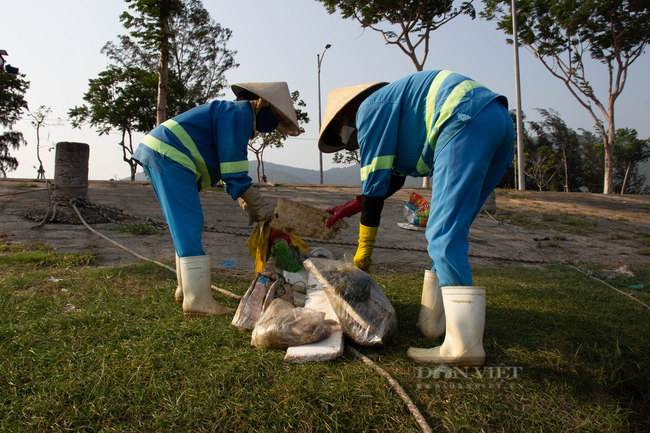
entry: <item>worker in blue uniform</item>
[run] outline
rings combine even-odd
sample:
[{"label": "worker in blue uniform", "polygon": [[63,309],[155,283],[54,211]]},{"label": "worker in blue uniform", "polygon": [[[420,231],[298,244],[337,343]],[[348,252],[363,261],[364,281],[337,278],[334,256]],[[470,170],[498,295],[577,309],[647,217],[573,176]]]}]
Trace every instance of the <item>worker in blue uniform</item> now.
[{"label": "worker in blue uniform", "polygon": [[205,221],[199,197],[199,190],[222,182],[226,192],[248,213],[249,225],[271,218],[274,208],[262,198],[248,174],[247,148],[249,140],[256,132],[271,132],[276,130],[295,137],[300,132],[288,85],[283,82],[266,83],[248,83],[231,85],[238,101],[215,101],[193,108],[159,125],[143,138],[132,158],[143,167],[152,185],[170,230],[176,253],[176,266],[178,285],[175,294],[176,301],[181,302],[185,316],[218,316],[228,314],[234,311],[217,303],[212,296],[210,281],[210,257],[203,251],[201,237]]},{"label": "worker in blue uniform", "polygon": [[385,200],[402,187],[406,176],[430,177],[432,190],[429,218],[426,230],[431,267],[425,274],[418,328],[426,337],[435,338],[445,335],[443,345],[430,349],[409,348],[408,356],[419,362],[432,362],[450,365],[483,365],[485,355],[482,343],[485,318],[485,287],[473,287],[468,257],[468,236],[470,227],[486,199],[494,189],[512,160],[514,148],[514,127],[507,109],[507,99],[468,77],[446,70],[417,72],[392,83],[373,83],[333,90],[329,95],[319,139],[319,148],[323,153],[359,149],[362,195],[328,210],[332,215],[328,224],[333,224],[337,219],[361,212],[358,248],[353,263],[362,270],[369,270],[372,263],[372,253]]}]

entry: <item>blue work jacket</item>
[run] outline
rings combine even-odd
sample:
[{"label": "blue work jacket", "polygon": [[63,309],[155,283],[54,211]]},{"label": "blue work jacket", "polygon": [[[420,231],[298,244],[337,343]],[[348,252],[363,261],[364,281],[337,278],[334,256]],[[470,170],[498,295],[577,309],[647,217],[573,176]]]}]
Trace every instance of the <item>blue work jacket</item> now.
[{"label": "blue work jacket", "polygon": [[361,167],[362,194],[369,197],[384,197],[388,189],[391,173],[403,176],[425,177],[430,175],[436,157],[442,148],[478,114],[491,100],[498,99],[507,107],[507,99],[465,76],[445,70],[419,72],[400,79],[372,93],[359,107],[356,117]]},{"label": "blue work jacket", "polygon": [[247,146],[254,129],[254,117],[251,105],[248,101],[214,101],[189,110],[159,125],[143,138],[132,158],[137,162],[187,184],[196,185],[199,189],[210,187],[223,180],[226,190],[234,200],[239,198],[253,182],[248,174]]}]

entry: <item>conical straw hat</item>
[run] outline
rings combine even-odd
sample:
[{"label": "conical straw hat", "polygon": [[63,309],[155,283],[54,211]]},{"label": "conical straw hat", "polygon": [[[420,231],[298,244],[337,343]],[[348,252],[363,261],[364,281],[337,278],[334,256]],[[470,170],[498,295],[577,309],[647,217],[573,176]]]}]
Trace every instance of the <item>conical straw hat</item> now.
[{"label": "conical straw hat", "polygon": [[329,93],[321,128],[318,144],[320,151],[327,153],[333,153],[341,150],[346,146],[342,142],[339,134],[334,129],[334,119],[348,104],[357,106],[378,89],[388,84],[387,82],[377,82],[334,89]]},{"label": "conical straw hat", "polygon": [[277,129],[281,132],[291,136],[296,136],[300,134],[298,122],[288,86],[286,82],[268,82],[266,83],[243,83],[233,84],[231,88],[239,100],[251,100],[261,98],[266,101],[282,114],[283,119],[279,124]]}]

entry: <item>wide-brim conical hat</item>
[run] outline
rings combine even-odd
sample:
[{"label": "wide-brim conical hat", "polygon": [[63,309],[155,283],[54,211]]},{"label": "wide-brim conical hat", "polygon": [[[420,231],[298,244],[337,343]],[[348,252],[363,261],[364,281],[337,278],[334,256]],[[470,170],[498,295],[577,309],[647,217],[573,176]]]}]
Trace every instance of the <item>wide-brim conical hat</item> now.
[{"label": "wide-brim conical hat", "polygon": [[342,150],[345,146],[334,127],[334,119],[346,106],[351,104],[357,106],[378,89],[388,84],[387,82],[377,82],[334,89],[329,93],[318,141],[318,146],[320,151],[326,153],[332,153]]},{"label": "wide-brim conical hat", "polygon": [[280,122],[277,129],[281,132],[291,136],[296,136],[300,134],[299,126],[295,111],[288,86],[286,82],[265,82],[261,83],[243,83],[233,84],[231,88],[239,100],[250,100],[262,98],[275,108],[281,114],[283,118]]}]

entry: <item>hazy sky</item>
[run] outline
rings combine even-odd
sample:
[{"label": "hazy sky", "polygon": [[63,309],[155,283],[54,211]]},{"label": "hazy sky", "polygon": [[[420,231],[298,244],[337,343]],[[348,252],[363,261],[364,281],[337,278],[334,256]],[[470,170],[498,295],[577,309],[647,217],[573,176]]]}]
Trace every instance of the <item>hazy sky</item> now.
[{"label": "hazy sky", "polygon": [[[238,52],[235,58],[241,67],[226,72],[228,83],[264,81],[286,81],[291,89],[299,91],[311,119],[303,136],[289,139],[284,148],[266,150],[264,160],[301,168],[319,169],[319,153],[316,146],[318,131],[318,80],[317,55],[322,53],[326,44],[332,45],[323,58],[321,66],[321,98],[324,111],[328,93],[334,88],[377,81],[393,81],[416,71],[410,59],[395,46],[386,46],[380,34],[371,30],[363,31],[355,21],[342,19],[338,14],[328,15],[322,4],[314,0],[204,0],[204,5],[214,20],[234,32],[228,48]],[[0,31],[0,48],[8,52],[5,62],[20,68],[31,85],[25,96],[30,109],[35,111],[41,105],[52,106],[51,120],[60,118],[67,121],[67,110],[82,103],[89,81],[106,68],[109,60],[99,52],[107,41],[116,41],[118,35],[127,33],[118,18],[128,5],[120,0],[24,0],[3,3]],[[515,92],[513,47],[505,43],[506,35],[495,29],[495,23],[462,16],[432,33],[430,54],[424,69],[449,69],[470,77],[509,98],[511,108],[515,108]],[[520,49],[522,107],[528,120],[540,120],[536,108],[555,109],[571,128],[593,130],[593,120],[558,79],[554,78],[528,50]],[[122,159],[118,134],[98,137],[93,129],[72,130],[67,122],[65,126],[45,127],[41,133],[41,154],[47,178],[54,177],[54,152],[46,150],[61,141],[78,141],[90,144],[90,179],[123,178],[129,176],[129,167]],[[650,69],[650,55],[646,54],[631,67],[624,93],[616,102],[616,127],[636,128],[640,138],[650,138],[650,85],[647,80]],[[28,145],[10,153],[19,159],[19,169],[7,175],[16,178],[36,178],[36,131],[26,119],[15,127],[24,133]],[[607,78],[605,67],[595,62],[586,71],[601,100],[606,100]],[[323,154],[324,170],[332,168],[331,155]],[[229,87],[223,99],[235,99]],[[143,134],[136,134],[133,138],[138,142]]]}]

